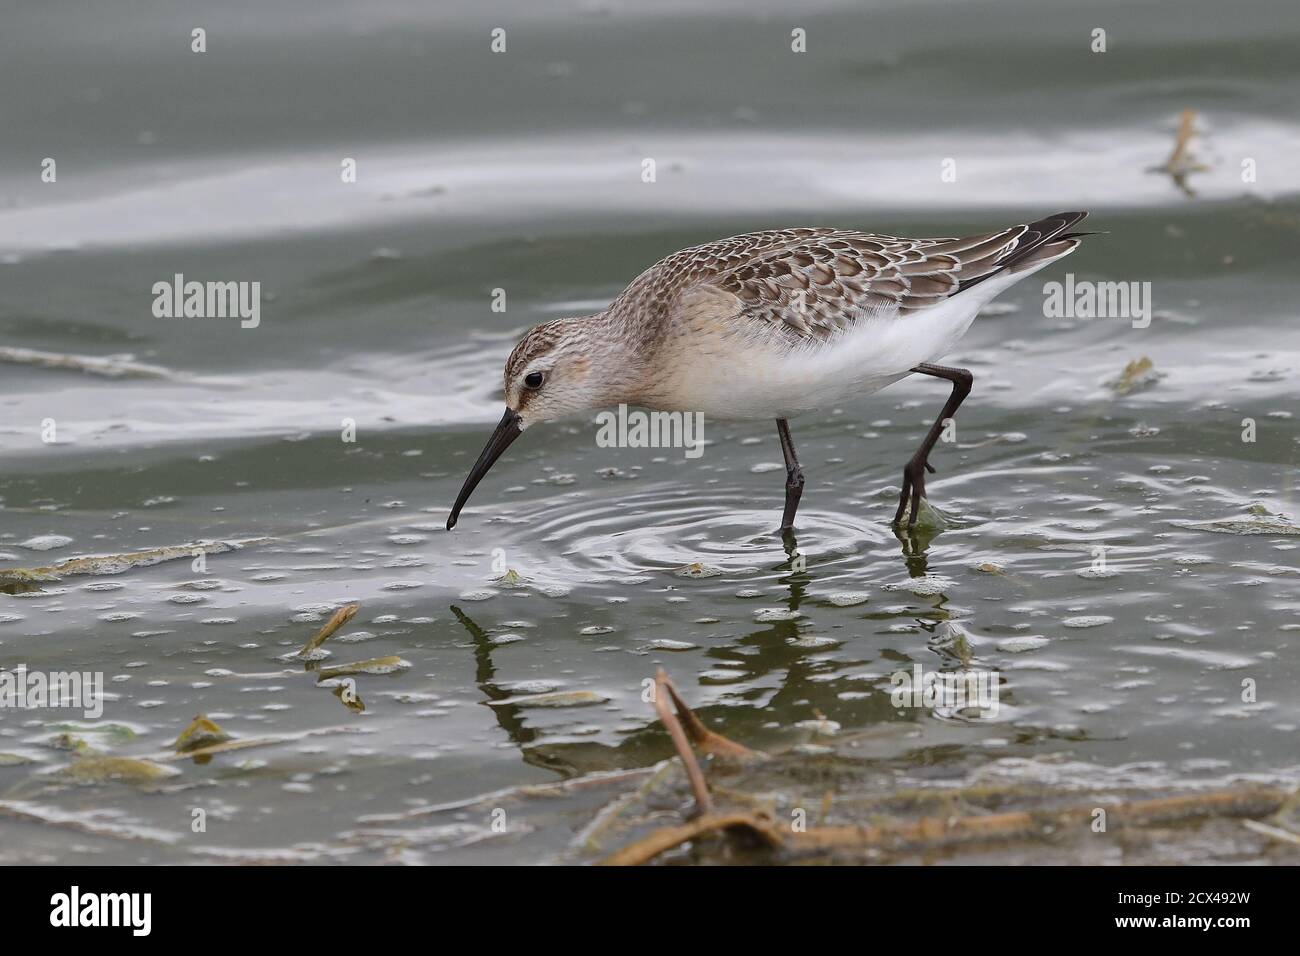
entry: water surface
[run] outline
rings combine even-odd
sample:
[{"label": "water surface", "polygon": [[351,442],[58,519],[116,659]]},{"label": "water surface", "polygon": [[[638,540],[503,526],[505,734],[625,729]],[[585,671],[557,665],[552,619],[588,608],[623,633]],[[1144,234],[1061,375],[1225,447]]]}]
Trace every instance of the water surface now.
[{"label": "water surface", "polygon": [[[97,724],[69,712],[0,712],[1,861],[548,862],[562,858],[610,792],[576,790],[540,821],[494,830],[491,798],[423,816],[418,812],[501,790],[651,766],[672,752],[641,690],[662,665],[713,728],[772,752],[802,745],[817,714],[838,724],[883,786],[995,774],[1080,787],[1211,787],[1296,780],[1300,620],[1296,397],[1300,341],[1293,272],[1300,242],[1298,21],[1289,2],[1096,4],[1082,10],[1026,2],[819,4],[793,20],[784,6],[572,4],[550,13],[520,2],[444,11],[393,1],[373,4],[136,3],[92,13],[39,4],[8,15],[0,46],[7,135],[0,142],[0,346],[82,356],[130,355],[161,374],[114,377],[9,362],[0,365],[0,569],[209,540],[258,542],[225,553],[0,594],[0,666],[104,672],[110,697]],[[490,473],[452,534],[443,530],[447,508],[500,410],[500,363],[525,326],[600,308],[643,268],[676,248],[752,229],[809,223],[919,236],[975,232],[1078,206],[1105,235],[1000,299],[948,359],[976,375],[953,445],[938,446],[930,497],[952,520],[944,532],[900,539],[889,528],[903,466],[943,403],[945,383],[918,379],[793,425],[806,476],[795,563],[778,536],[782,456],[771,424],[706,423],[707,451],[598,448],[590,420],[532,429]],[[198,712],[239,738],[284,737],[147,784],[66,782],[68,732],[104,755],[159,755]],[[996,718],[892,707],[889,676],[918,662],[929,669],[982,668],[1002,674]],[[1153,322],[1044,318],[1042,284],[1069,268],[1078,279],[1151,282]],[[153,317],[151,286],[174,276],[262,282],[262,323]],[[330,664],[396,655],[404,667],[356,679],[365,713],[354,713],[310,667],[283,659],[346,602],[362,610],[327,646]],[[1151,169],[1168,156],[1181,110],[1198,111],[1193,197]],[[1159,378],[1125,395],[1106,384],[1144,356]],[[588,691],[588,706],[532,707],[529,696]],[[808,29],[808,53],[788,52],[792,27]],[[208,53],[188,51],[194,25],[208,29]],[[48,534],[71,540],[48,552],[23,545]],[[508,53],[487,51],[495,26],[508,29]],[[1108,53],[1088,51],[1096,26],[1108,29]],[[57,158],[57,183],[38,178],[45,156]],[[357,183],[339,181],[346,157],[358,160]],[[657,182],[641,181],[643,159],[656,159]]]}]

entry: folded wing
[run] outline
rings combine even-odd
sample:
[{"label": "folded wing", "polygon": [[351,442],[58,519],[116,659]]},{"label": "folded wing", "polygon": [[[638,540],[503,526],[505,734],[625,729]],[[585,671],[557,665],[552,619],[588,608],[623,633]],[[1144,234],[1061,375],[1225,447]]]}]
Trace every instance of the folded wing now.
[{"label": "folded wing", "polygon": [[647,272],[626,291],[649,305],[670,302],[687,313],[707,308],[712,318],[756,323],[749,330],[803,342],[828,339],[869,316],[905,318],[929,308],[1007,269],[1014,271],[1073,247],[1078,241],[1067,230],[1087,214],[1072,211],[996,232],[959,238],[911,239],[831,229],[795,229],[752,233],[681,251]]}]

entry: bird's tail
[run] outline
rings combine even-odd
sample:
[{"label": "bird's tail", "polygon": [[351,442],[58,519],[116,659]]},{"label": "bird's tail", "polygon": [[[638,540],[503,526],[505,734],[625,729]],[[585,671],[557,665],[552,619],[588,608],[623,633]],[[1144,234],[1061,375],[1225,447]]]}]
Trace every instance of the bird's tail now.
[{"label": "bird's tail", "polygon": [[1094,233],[1066,231],[1088,216],[1086,211],[1073,211],[1055,214],[1027,224],[1023,233],[997,263],[996,268],[984,274],[962,282],[959,287],[963,290],[1001,273],[1008,272],[1013,274],[1040,268],[1053,260],[1073,252],[1079,246],[1081,237]]}]

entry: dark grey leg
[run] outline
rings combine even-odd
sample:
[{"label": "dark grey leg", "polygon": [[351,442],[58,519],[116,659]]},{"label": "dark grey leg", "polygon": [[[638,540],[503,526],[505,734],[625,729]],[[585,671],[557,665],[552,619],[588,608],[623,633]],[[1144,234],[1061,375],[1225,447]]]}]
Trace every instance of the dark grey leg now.
[{"label": "dark grey leg", "polygon": [[907,527],[911,528],[915,526],[919,514],[920,502],[925,492],[924,478],[926,470],[934,473],[934,468],[929,465],[928,457],[943,431],[944,422],[953,416],[962,402],[971,391],[973,376],[969,370],[922,363],[911,371],[946,379],[952,383],[952,391],[939,416],[915,454],[905,466],[899,504],[893,524],[899,524],[910,510]]},{"label": "dark grey leg", "polygon": [[795,450],[790,433],[787,420],[778,418],[776,421],[787,472],[785,504],[780,531],[785,532],[793,529],[793,523],[804,485],[804,477]]}]

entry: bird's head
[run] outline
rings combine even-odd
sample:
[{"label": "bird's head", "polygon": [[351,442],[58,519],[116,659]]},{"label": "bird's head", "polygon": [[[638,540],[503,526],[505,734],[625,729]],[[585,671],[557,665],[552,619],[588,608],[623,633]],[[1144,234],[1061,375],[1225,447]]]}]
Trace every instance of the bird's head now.
[{"label": "bird's head", "polygon": [[452,528],[472,491],[505,449],[530,425],[584,412],[615,402],[628,400],[626,365],[619,359],[620,342],[607,335],[600,316],[560,319],[535,326],[518,342],[505,363],[504,378],[505,413],[467,477],[450,514],[447,527]]},{"label": "bird's head", "polygon": [[567,318],[541,324],[529,330],[518,343],[504,365],[504,392],[507,408],[518,414],[520,431],[534,423],[554,420],[600,407],[610,398],[614,370],[610,367],[611,345],[591,318]]}]

